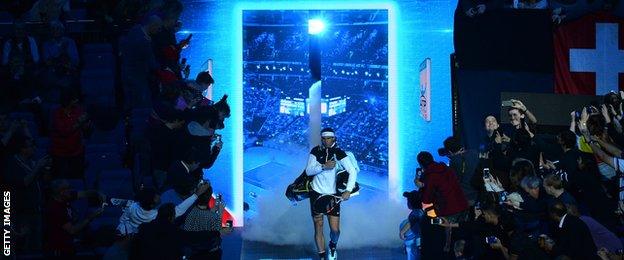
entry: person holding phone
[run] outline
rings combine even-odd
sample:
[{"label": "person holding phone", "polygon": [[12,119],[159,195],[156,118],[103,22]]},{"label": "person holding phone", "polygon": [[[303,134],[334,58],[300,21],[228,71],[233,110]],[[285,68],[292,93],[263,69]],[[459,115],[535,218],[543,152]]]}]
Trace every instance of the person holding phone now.
[{"label": "person holding phone", "polygon": [[[468,202],[461,187],[457,176],[452,168],[450,168],[443,163],[435,162],[432,155],[428,152],[420,152],[417,156],[417,161],[424,170],[422,184],[422,205],[427,217],[431,218],[444,217],[451,223],[463,221],[466,211],[469,207]],[[429,226],[423,229],[431,235],[429,236],[422,235],[422,254],[424,259],[433,259],[438,255],[449,253],[451,245],[451,228],[446,228],[443,230]],[[442,237],[446,239],[438,239]]]},{"label": "person holding phone", "polygon": [[[315,212],[313,204],[321,195],[336,194],[338,189],[336,187],[337,163],[349,173],[349,176],[345,191],[339,195],[344,202],[349,199],[354,188],[357,172],[356,167],[348,157],[346,152],[337,146],[335,131],[331,128],[324,128],[321,132],[321,145],[312,148],[309,157],[305,173],[309,176],[313,176],[309,198],[310,198],[311,212],[313,218],[315,231],[315,239],[320,259],[335,259],[337,255],[336,249],[340,233],[339,225],[340,221],[340,203],[327,213],[323,212]],[[325,239],[323,233],[323,228],[324,224],[323,215],[327,215],[330,229],[329,255],[325,249]]]}]

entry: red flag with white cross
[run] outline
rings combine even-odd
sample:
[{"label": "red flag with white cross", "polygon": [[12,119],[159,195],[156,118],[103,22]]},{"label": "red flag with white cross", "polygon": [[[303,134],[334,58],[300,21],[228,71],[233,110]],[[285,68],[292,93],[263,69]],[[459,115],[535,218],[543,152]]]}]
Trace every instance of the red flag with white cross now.
[{"label": "red flag with white cross", "polygon": [[624,90],[624,19],[616,17],[610,13],[598,12],[600,13],[589,14],[579,19],[560,26],[554,31],[555,93],[564,94],[602,95],[612,91]]}]

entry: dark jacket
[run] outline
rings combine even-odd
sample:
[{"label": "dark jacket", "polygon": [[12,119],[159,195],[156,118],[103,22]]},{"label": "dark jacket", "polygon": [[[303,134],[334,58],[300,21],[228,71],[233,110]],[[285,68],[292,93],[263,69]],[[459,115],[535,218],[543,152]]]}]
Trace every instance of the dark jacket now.
[{"label": "dark jacket", "polygon": [[464,211],[468,208],[468,203],[459,183],[458,179],[454,171],[442,163],[435,163],[435,162],[426,167],[424,174],[424,187],[422,200],[423,204],[434,204],[434,208],[438,216],[449,216]]},{"label": "dark jacket", "polygon": [[152,220],[152,222],[141,224],[139,231],[135,238],[135,248],[136,250],[133,259],[182,259],[183,251],[183,239],[181,231],[173,223],[159,219]]},{"label": "dark jacket", "polygon": [[475,200],[477,196],[477,191],[473,186],[471,182],[479,163],[479,153],[475,150],[467,150],[464,154],[455,155],[450,157],[450,167],[454,170],[457,175],[461,187],[465,195],[468,200]]},{"label": "dark jacket", "polygon": [[567,214],[564,219],[562,227],[557,229],[557,236],[555,240],[555,245],[553,248],[553,252],[556,256],[565,255],[573,259],[599,259],[596,253],[597,249],[595,245],[589,229],[585,223],[573,215]]},{"label": "dark jacket", "polygon": [[194,151],[196,158],[200,165],[198,170],[211,168],[220,152],[219,148],[211,146],[212,142],[212,136],[198,136],[192,135],[186,127],[185,127],[176,133],[174,138],[175,142],[173,146],[172,155],[173,160],[184,160],[186,155],[191,151]]}]

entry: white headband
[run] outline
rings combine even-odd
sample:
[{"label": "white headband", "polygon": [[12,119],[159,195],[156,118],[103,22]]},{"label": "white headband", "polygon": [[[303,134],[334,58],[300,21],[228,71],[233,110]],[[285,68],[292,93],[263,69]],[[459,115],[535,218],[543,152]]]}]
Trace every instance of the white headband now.
[{"label": "white headband", "polygon": [[335,137],[335,133],[333,132],[325,131],[327,132],[322,132],[321,135],[321,137]]}]

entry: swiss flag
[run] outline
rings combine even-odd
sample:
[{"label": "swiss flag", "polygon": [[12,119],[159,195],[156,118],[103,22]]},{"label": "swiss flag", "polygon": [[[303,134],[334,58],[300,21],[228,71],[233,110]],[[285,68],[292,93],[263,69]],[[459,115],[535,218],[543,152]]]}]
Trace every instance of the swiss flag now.
[{"label": "swiss flag", "polygon": [[593,95],[601,95],[624,88],[624,20],[616,17],[609,13],[601,12],[587,15],[579,19],[563,25],[557,28],[554,34],[555,93],[564,94]]}]

